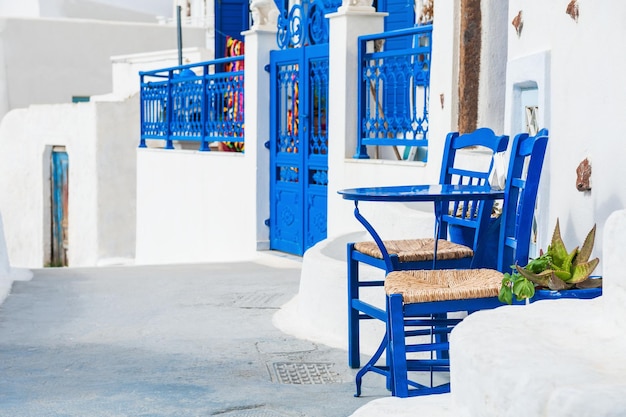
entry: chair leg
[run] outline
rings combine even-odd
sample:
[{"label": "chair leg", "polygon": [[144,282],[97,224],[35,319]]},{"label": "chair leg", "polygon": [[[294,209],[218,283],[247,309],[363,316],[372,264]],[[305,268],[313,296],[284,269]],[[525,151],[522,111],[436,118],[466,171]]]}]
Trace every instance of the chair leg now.
[{"label": "chair leg", "polygon": [[359,262],[353,259],[354,247],[354,243],[348,243],[347,248],[348,271],[347,269],[348,283],[347,293],[348,301],[348,363],[351,368],[360,368],[360,329],[359,320],[360,312],[353,307],[352,301],[359,298]]},{"label": "chair leg", "polygon": [[389,328],[389,345],[391,360],[389,364],[392,386],[392,395],[404,398],[409,396],[408,389],[408,371],[406,351],[406,345],[404,325],[404,319],[402,295],[398,294],[393,294],[387,297],[388,324]]}]

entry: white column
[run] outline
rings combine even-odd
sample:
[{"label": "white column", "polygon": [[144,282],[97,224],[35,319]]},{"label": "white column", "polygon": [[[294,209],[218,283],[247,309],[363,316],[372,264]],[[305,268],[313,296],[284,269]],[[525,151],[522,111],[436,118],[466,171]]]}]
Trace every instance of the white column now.
[{"label": "white column", "polygon": [[482,11],[481,61],[480,66],[478,105],[478,114],[477,127],[491,127],[497,134],[502,134],[504,126],[507,55],[507,35],[511,25],[508,15],[508,2],[496,2],[483,0],[481,3]]},{"label": "white column", "polygon": [[344,188],[344,161],[355,154],[357,141],[358,77],[358,36],[383,32],[385,13],[377,13],[373,7],[361,5],[348,5],[344,3],[337,12],[327,15],[329,19],[329,116],[328,127],[329,153],[328,157],[329,175],[328,198],[328,237],[341,233],[347,215],[351,219],[351,210],[345,206],[346,202],[337,194],[337,190]]},{"label": "white column", "polygon": [[269,218],[269,151],[265,148],[264,143],[269,140],[270,124],[270,74],[265,70],[265,66],[269,64],[269,54],[271,49],[276,49],[276,29],[253,27],[251,30],[244,32],[245,42],[245,84],[244,88],[245,100],[245,156],[256,160],[256,225],[257,249],[269,249],[269,229],[264,223],[265,219]]}]

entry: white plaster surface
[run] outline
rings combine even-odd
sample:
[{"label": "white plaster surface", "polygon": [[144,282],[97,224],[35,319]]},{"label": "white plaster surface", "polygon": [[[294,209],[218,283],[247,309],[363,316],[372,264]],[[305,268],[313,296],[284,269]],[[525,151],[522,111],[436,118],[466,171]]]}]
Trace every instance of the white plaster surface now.
[{"label": "white plaster surface", "polygon": [[256,253],[256,224],[257,220],[251,209],[256,206],[256,182],[251,180],[255,177],[256,162],[252,153],[204,152],[184,150],[172,151],[156,149],[137,149],[137,237],[135,263],[142,264],[225,261],[249,259]]},{"label": "white plaster surface", "polygon": [[[12,109],[26,107],[32,104],[70,103],[72,96],[91,96],[110,93],[112,89],[112,72],[110,57],[116,55],[176,49],[176,26],[144,23],[116,22],[97,20],[37,18],[5,18],[0,18],[0,117]],[[183,33],[186,47],[205,46],[205,32],[203,28],[185,27]]]},{"label": "white plaster surface", "polygon": [[[276,325],[288,333],[296,336],[319,341],[330,346],[347,349],[347,278],[346,247],[347,243],[372,239],[362,226],[354,220],[361,230],[325,239],[306,251],[303,258],[299,294],[285,309],[284,313],[277,315]],[[384,211],[373,211],[377,204],[360,204],[361,213],[374,225],[385,225],[376,229],[385,239],[404,239],[419,236],[433,237],[433,228],[434,218],[430,204],[389,204]],[[363,352],[372,354],[377,348],[385,331],[382,323],[375,320],[363,320],[361,324],[361,348]],[[383,309],[385,296],[382,286],[360,289],[360,298]],[[384,280],[384,271],[361,263],[360,280]],[[385,217],[395,219],[393,222],[384,222]],[[285,320],[281,319],[281,314],[285,314]]]},{"label": "white plaster surface", "polygon": [[506,35],[510,22],[507,17],[508,5],[506,1],[500,1],[482,0],[481,5],[481,18],[482,36],[478,90],[478,115],[477,126],[489,126],[500,135],[503,131],[503,120],[505,112],[505,90],[507,60],[507,39]]},{"label": "white plaster surface", "polygon": [[4,236],[4,227],[1,212],[0,215],[0,305],[8,295],[10,291],[12,283],[19,280],[25,281],[31,279],[33,275],[31,271],[23,268],[12,268],[10,262],[7,250],[6,242]]},{"label": "white plaster surface", "polygon": [[[549,403],[554,401],[553,397],[561,396],[560,390],[575,389],[605,385],[620,392],[626,383],[626,363],[623,359],[623,353],[626,348],[626,338],[617,335],[607,316],[602,311],[605,298],[591,300],[553,300],[537,302],[527,306],[505,307],[489,312],[482,312],[470,316],[454,330],[451,339],[451,373],[452,397],[464,416],[568,416],[553,409],[551,414],[546,413]],[[579,397],[568,399],[584,409],[584,404]],[[622,412],[626,411],[626,403],[620,402]]]},{"label": "white plaster surface", "polygon": [[95,100],[89,103],[32,106],[27,109],[14,110],[4,117],[0,126],[0,154],[5,155],[2,165],[3,174],[0,178],[0,206],[5,222],[5,237],[12,264],[21,267],[42,267],[49,260],[50,230],[50,154],[53,146],[64,146],[69,159],[68,178],[69,189],[68,206],[68,263],[73,266],[95,265],[108,258],[133,258],[135,246],[135,176],[136,166],[135,151],[138,141],[136,130],[139,120],[138,95],[126,99],[103,101]]},{"label": "white plaster surface", "polygon": [[[588,230],[597,222],[596,255],[602,259],[598,271],[602,271],[604,224],[611,212],[623,208],[626,200],[626,189],[617,185],[616,179],[626,177],[626,166],[616,148],[615,135],[623,129],[624,104],[621,98],[626,94],[626,86],[621,69],[626,61],[626,51],[616,47],[614,41],[598,42],[598,39],[620,39],[626,37],[626,26],[621,23],[626,15],[626,2],[615,0],[607,1],[602,8],[593,0],[578,0],[579,17],[576,22],[565,11],[567,4],[537,0],[509,0],[508,23],[522,9],[524,24],[521,36],[517,36],[512,25],[508,25],[508,76],[512,65],[519,60],[545,51],[549,51],[549,65],[527,73],[527,81],[545,81],[546,97],[544,108],[538,109],[546,127],[550,129],[550,136],[539,199],[541,215],[538,219],[540,231],[538,247],[547,247],[557,216],[560,222],[566,247],[573,247],[583,240]],[[575,187],[577,165],[587,157],[592,164],[591,192],[578,192]],[[507,94],[511,93],[512,83],[507,79]],[[507,100],[507,112],[512,111],[511,102]],[[544,67],[548,74],[540,74]]]},{"label": "white plaster surface", "polygon": [[172,0],[43,0],[21,0],[17,2],[9,0],[0,0],[0,15],[6,16],[29,17],[54,17],[77,18],[90,18],[106,20],[137,21],[155,22],[157,16],[170,16],[172,12]]},{"label": "white plaster surface", "polygon": [[[160,51],[111,56],[112,70],[113,94],[121,97],[131,95],[135,93],[139,90],[139,72],[161,69],[178,66],[178,50],[163,50],[161,51]],[[182,49],[182,57],[183,65],[205,61],[213,59],[213,53],[206,48],[194,47]]]},{"label": "white plaster surface", "polygon": [[277,30],[260,29],[256,28],[243,33],[246,46],[245,59],[244,63],[246,70],[244,92],[247,102],[258,103],[253,112],[246,111],[244,116],[246,143],[246,153],[252,160],[256,160],[255,182],[257,186],[254,190],[256,200],[254,214],[256,226],[254,231],[258,249],[269,249],[269,228],[265,225],[264,220],[270,218],[270,166],[269,162],[270,156],[266,150],[264,144],[269,139],[270,123],[270,93],[267,87],[270,83],[269,73],[265,69],[265,65],[269,60],[270,52],[275,46]]}]

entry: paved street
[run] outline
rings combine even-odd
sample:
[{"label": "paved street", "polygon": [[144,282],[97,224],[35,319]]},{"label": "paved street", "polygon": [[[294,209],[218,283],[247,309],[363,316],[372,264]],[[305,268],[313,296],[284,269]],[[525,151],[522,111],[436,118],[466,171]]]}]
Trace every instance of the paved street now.
[{"label": "paved street", "polygon": [[15,282],[11,294],[0,307],[0,415],[13,417],[76,416],[181,416],[345,417],[377,396],[389,396],[380,377],[366,378],[365,397],[354,398],[353,371],[346,366],[346,352],[288,336],[271,325],[272,315],[298,292],[300,262],[287,257],[264,255],[256,262],[167,266],[117,266],[94,268],[38,269],[31,281]]}]

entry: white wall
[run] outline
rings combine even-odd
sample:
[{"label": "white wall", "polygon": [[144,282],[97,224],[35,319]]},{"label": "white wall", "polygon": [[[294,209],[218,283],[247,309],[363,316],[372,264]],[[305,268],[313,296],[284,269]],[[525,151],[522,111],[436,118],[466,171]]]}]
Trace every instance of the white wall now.
[{"label": "white wall", "polygon": [[0,0],[0,15],[16,17],[46,17],[85,18],[105,20],[156,22],[156,16],[170,17],[172,9],[172,0],[21,0],[17,1],[11,0]]},{"label": "white wall", "polygon": [[[31,104],[70,103],[72,96],[90,96],[109,93],[112,89],[112,74],[110,56],[168,49],[176,49],[176,27],[154,24],[136,24],[81,20],[33,19],[7,18],[0,20],[0,118],[10,109],[26,107]],[[205,34],[202,28],[186,28],[183,34],[186,46],[204,46]]]},{"label": "white wall", "polygon": [[[542,198],[539,245],[545,248],[549,242],[556,218],[559,217],[564,240],[568,247],[579,244],[594,222],[598,225],[595,255],[602,257],[603,225],[611,212],[623,208],[626,200],[626,190],[619,181],[626,176],[626,164],[622,163],[624,146],[621,136],[626,105],[623,99],[626,93],[622,69],[626,61],[626,53],[615,40],[626,38],[626,26],[622,23],[626,17],[626,3],[619,0],[611,0],[600,5],[590,0],[578,0],[580,15],[577,23],[565,12],[566,4],[533,0],[511,0],[509,4],[509,22],[522,9],[524,22],[522,34],[519,38],[509,26],[509,65],[515,61],[531,60],[540,52],[547,51],[548,61],[544,83],[548,97],[545,101],[547,107],[540,110],[550,133],[546,162],[544,167],[540,200]],[[576,189],[576,167],[586,157],[592,164],[591,191],[582,193]],[[528,80],[537,78],[536,69],[527,68]],[[512,98],[507,101],[507,118],[512,119]],[[507,94],[512,97],[513,79],[507,80]],[[517,80],[524,71],[517,69]]]},{"label": "white wall", "polygon": [[0,123],[0,153],[3,157],[0,179],[0,211],[4,217],[7,246],[11,265],[25,267],[41,267],[49,259],[50,241],[50,155],[52,146],[65,146],[69,161],[68,238],[68,263],[72,266],[95,265],[113,258],[132,258],[134,254],[135,202],[135,164],[134,151],[138,142],[136,127],[139,122],[137,95],[120,102],[98,102],[36,106],[12,111]]},{"label": "white wall", "polygon": [[136,264],[184,263],[239,260],[252,258],[256,251],[256,218],[254,214],[256,205],[256,160],[250,153],[206,152],[178,150],[137,149],[137,235]]},{"label": "white wall", "polygon": [[[113,83],[112,90],[114,94],[121,97],[132,94],[138,91],[140,79],[139,72],[144,71],[156,70],[176,66],[178,65],[178,50],[164,50],[159,51],[115,56],[111,57],[113,76],[112,74]],[[193,47],[191,48],[183,48],[182,55],[183,65],[199,62],[206,61],[213,59],[213,52],[203,48]]]}]

